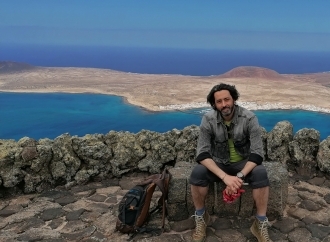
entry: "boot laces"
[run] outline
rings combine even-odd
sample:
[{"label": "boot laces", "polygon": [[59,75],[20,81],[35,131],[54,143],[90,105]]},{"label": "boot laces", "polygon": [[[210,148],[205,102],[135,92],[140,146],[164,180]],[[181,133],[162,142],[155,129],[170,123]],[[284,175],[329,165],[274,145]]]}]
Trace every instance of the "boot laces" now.
[{"label": "boot laces", "polygon": [[259,229],[261,233],[261,235],[267,240],[265,241],[270,241],[270,240],[268,232],[268,227],[272,226],[271,225],[268,220],[268,218],[267,218],[263,221],[259,221]]},{"label": "boot laces", "polygon": [[206,225],[203,215],[199,216],[195,214],[195,215],[190,216],[195,218],[196,227],[195,230],[195,234],[202,235],[204,235],[205,232],[204,232]]}]

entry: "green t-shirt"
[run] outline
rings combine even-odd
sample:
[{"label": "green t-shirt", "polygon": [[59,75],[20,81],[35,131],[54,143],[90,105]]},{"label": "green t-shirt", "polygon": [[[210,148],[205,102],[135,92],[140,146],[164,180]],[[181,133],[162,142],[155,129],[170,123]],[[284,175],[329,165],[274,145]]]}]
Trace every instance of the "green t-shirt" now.
[{"label": "green t-shirt", "polygon": [[[235,151],[234,144],[232,137],[229,140],[228,138],[228,142],[230,154],[230,162],[237,162],[243,160],[243,157],[241,156]],[[229,127],[231,123],[230,121],[225,121],[225,125]]]}]

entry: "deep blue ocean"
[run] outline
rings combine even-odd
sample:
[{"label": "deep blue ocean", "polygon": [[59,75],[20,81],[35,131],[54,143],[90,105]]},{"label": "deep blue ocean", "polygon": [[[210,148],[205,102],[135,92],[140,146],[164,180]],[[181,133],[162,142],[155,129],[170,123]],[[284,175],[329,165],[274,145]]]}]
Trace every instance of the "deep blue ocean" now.
[{"label": "deep blue ocean", "polygon": [[111,69],[128,72],[156,74],[175,74],[205,76],[222,74],[236,67],[243,66],[255,66],[267,68],[274,70],[282,74],[295,74],[321,72],[330,71],[330,52],[320,52],[268,51],[218,50],[186,49],[146,48],[112,47],[105,47],[97,46],[93,47],[79,46],[40,46],[26,45],[2,44],[0,47],[0,60],[23,62],[39,66],[62,67],[90,67]]},{"label": "deep blue ocean", "polygon": [[[283,74],[291,74],[322,72],[330,71],[330,52],[286,52],[262,51],[199,50],[107,47],[47,46],[0,45],[0,61],[10,61],[23,62],[38,66],[67,67],[90,67],[111,69],[129,72],[160,74],[175,74],[205,76],[222,74],[238,66],[256,66],[269,68]],[[47,138],[53,139],[64,133],[81,136],[86,134],[99,133],[105,134],[111,130],[120,131],[127,131],[136,133],[143,129],[159,132],[165,132],[174,128],[181,129],[191,124],[199,125],[202,116],[200,109],[181,111],[151,112],[128,104],[120,97],[91,94],[64,94],[56,93],[46,94],[0,93],[0,139],[19,139],[25,136],[36,139]],[[261,124],[269,132],[278,121],[287,120],[293,124],[294,132],[304,127],[317,129],[321,134],[321,141],[330,135],[330,114],[295,110],[273,110],[271,111],[255,111]]]}]

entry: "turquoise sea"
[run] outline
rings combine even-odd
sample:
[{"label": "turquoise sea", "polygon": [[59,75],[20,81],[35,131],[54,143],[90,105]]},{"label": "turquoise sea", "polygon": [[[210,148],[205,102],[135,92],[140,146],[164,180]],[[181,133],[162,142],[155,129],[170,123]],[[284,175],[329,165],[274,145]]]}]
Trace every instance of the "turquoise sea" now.
[{"label": "turquoise sea", "polygon": [[[127,104],[123,98],[115,96],[102,95],[96,94],[74,94],[52,93],[47,94],[15,93],[8,93],[0,92],[0,139],[13,139],[18,140],[25,136],[36,139],[45,138],[53,139],[64,133],[81,136],[97,133],[106,134],[111,130],[120,131],[127,131],[136,133],[143,129],[154,131],[162,133],[174,129],[181,129],[192,124],[199,125],[201,120],[202,114],[201,109],[197,109],[182,111],[150,112],[135,106]],[[330,114],[321,113],[296,110],[275,110],[270,111],[255,111],[259,119],[259,123],[269,131],[273,128],[276,123],[283,120],[287,120],[294,125],[294,133],[305,127],[308,128],[314,128],[320,132],[322,140],[330,135]]]}]

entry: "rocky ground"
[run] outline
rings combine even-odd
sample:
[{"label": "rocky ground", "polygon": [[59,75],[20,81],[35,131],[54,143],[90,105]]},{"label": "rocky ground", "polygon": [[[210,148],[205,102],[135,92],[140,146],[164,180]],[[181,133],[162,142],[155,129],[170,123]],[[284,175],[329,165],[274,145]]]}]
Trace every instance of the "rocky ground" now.
[{"label": "rocky ground", "polygon": [[[94,181],[87,184],[70,187],[61,187],[38,194],[7,196],[0,198],[0,241],[8,242],[21,241],[46,241],[50,242],[79,241],[125,241],[130,237],[115,231],[115,226],[118,203],[126,192],[142,176],[135,174],[121,179],[111,179],[104,181]],[[330,180],[322,175],[308,180],[300,178],[294,173],[290,173],[290,180],[288,201],[282,218],[269,218],[272,225],[268,232],[273,241],[282,242],[286,241],[295,242],[330,242]],[[208,237],[206,241],[243,241],[257,242],[249,230],[254,218],[227,217],[225,218],[212,215],[212,225],[207,230]],[[152,236],[148,234],[136,235],[131,241],[191,241],[191,234],[195,223],[191,218],[184,221],[170,222],[166,221],[165,232],[158,236]],[[160,214],[156,214],[150,219],[149,226],[154,227],[159,227],[161,220]],[[160,192],[155,192],[158,197]]]}]

